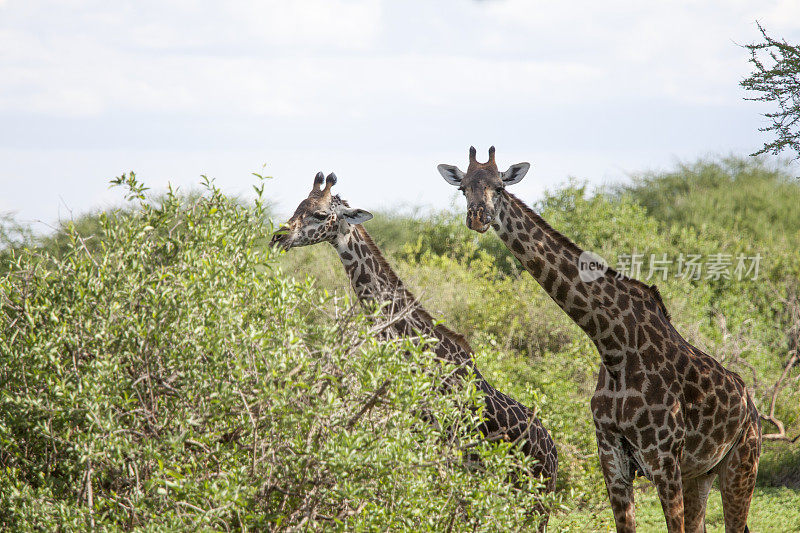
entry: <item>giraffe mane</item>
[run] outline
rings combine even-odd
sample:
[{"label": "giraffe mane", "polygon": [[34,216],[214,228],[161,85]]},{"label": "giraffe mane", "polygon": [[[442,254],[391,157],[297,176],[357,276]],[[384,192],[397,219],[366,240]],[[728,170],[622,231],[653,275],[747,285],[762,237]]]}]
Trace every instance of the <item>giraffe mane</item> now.
[{"label": "giraffe mane", "polygon": [[338,194],[331,196],[331,201],[332,205],[340,205],[349,208],[350,206],[348,202],[340,197]]},{"label": "giraffe mane", "polygon": [[464,336],[437,322],[427,310],[423,307],[412,293],[408,290],[389,264],[369,234],[361,224],[354,226],[366,244],[374,258],[385,273],[390,282],[394,285],[395,289],[410,301],[417,303],[414,313],[424,322],[431,324],[435,333],[442,338],[447,338],[469,354],[473,354],[473,350]]},{"label": "giraffe mane", "polygon": [[[505,193],[509,198],[524,214],[533,218],[538,222],[536,223],[549,231],[551,236],[560,244],[569,248],[579,253],[584,251],[580,247],[567,237],[554,228],[531,208],[516,196],[504,189]],[[608,266],[606,273],[616,277],[618,279],[628,282],[642,290],[653,298],[659,308],[665,317],[667,321],[671,321],[671,316],[665,305],[659,290],[655,284],[649,285],[641,281],[621,273],[610,266]]]},{"label": "giraffe mane", "polygon": [[[648,287],[660,308],[665,317],[667,321],[671,321],[671,316],[669,312],[666,307],[661,295],[660,291],[656,285],[649,285],[643,284]],[[639,283],[643,283],[636,280],[631,280]]]}]

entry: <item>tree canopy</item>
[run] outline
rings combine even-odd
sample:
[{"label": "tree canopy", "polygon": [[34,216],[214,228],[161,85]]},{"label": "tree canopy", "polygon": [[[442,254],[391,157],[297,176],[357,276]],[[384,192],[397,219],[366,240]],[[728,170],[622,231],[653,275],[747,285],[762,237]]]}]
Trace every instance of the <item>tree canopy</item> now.
[{"label": "tree canopy", "polygon": [[769,112],[764,115],[771,123],[759,131],[774,132],[775,138],[752,155],[757,155],[766,153],[777,154],[786,149],[793,150],[796,154],[794,159],[800,159],[800,45],[789,44],[786,40],[780,40],[770,37],[760,23],[758,27],[764,40],[760,42],[752,43],[744,46],[750,51],[750,61],[755,69],[750,76],[741,81],[741,86],[750,91],[755,91],[761,95],[747,99],[755,101],[774,102],[779,106],[777,111]]}]

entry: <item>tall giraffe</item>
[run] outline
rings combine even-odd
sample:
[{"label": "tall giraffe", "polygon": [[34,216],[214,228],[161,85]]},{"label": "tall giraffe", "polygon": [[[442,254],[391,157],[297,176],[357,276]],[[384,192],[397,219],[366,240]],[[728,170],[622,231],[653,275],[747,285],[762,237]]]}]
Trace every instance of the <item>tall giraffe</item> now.
[{"label": "tall giraffe", "polygon": [[471,147],[467,173],[450,164],[437,166],[446,181],[462,190],[468,205],[466,223],[469,228],[482,233],[491,226],[514,255],[559,306],[591,337],[601,356],[597,387],[591,401],[600,461],[618,532],[635,532],[633,478],[641,473],[656,485],[669,532],[703,532],[706,501],[714,478],[719,475],[726,532],[748,531],[746,520],[755,483],[761,444],[759,416],[741,378],[692,345],[675,330],[657,288],[629,278],[595,262],[596,270],[585,268],[591,258],[505,188],[522,180],[531,165],[519,162],[500,173],[495,162],[495,149],[491,146],[487,163],[477,163],[475,148]]},{"label": "tall giraffe", "polygon": [[421,332],[438,340],[434,348],[435,355],[440,359],[460,366],[462,375],[470,371],[476,376],[478,388],[483,392],[485,401],[484,422],[481,426],[482,433],[489,438],[499,438],[520,443],[523,453],[538,460],[531,474],[545,478],[546,491],[554,491],[557,471],[557,453],[552,439],[532,410],[492,387],[481,375],[474,363],[472,349],[463,337],[435,321],[407,289],[391,268],[361,223],[371,219],[372,215],[366,211],[352,208],[337,195],[331,195],[331,188],[337,182],[335,174],[329,174],[326,180],[321,172],[315,176],[312,192],[299,205],[290,220],[272,238],[272,243],[286,250],[329,241],[338,253],[359,300],[368,307],[378,303],[385,309],[404,312],[391,319],[391,328],[396,334],[409,335]]}]

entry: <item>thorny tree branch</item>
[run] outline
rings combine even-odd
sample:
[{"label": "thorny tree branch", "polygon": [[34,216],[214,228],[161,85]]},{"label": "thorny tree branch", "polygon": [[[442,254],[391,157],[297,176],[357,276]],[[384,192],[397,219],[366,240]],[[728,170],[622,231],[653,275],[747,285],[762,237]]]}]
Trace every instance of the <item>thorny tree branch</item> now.
[{"label": "thorny tree branch", "polygon": [[794,150],[796,154],[795,159],[800,159],[800,94],[800,46],[791,45],[784,40],[773,39],[759,23],[758,28],[765,41],[744,46],[750,53],[750,62],[754,67],[754,72],[739,84],[747,90],[759,92],[760,96],[745,99],[754,101],[777,102],[780,111],[764,114],[770,121],[771,125],[758,129],[764,132],[774,132],[777,138],[773,142],[765,143],[763,147],[752,155],[770,153],[775,155],[787,148]]}]

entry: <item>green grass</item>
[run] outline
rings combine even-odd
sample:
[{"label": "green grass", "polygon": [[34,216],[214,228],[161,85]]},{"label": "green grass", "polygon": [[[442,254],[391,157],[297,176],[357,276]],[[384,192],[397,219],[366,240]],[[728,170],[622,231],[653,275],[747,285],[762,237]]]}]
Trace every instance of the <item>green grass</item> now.
[{"label": "green grass", "polygon": [[[768,532],[776,532],[787,533],[800,531],[800,491],[774,487],[757,487],[751,505],[748,521],[748,526],[753,533]],[[597,506],[590,509],[574,509],[554,515],[550,522],[553,531],[615,531],[613,515],[609,507]],[[637,533],[661,532],[666,529],[661,505],[654,487],[648,482],[639,481],[636,490],[636,513]],[[706,524],[708,533],[724,533],[723,512],[719,490],[715,487],[710,493],[706,515]]]}]

